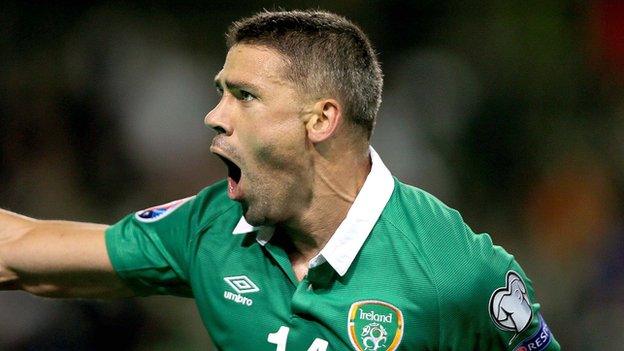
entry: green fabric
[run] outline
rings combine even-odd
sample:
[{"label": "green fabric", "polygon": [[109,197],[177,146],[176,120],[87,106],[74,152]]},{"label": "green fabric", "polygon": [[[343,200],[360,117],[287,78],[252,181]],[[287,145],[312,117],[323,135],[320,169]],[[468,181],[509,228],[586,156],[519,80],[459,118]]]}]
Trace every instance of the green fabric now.
[{"label": "green fabric", "polygon": [[[145,224],[131,214],[108,229],[106,237],[110,258],[119,275],[138,295],[167,294],[194,297],[204,323],[217,347],[222,350],[354,350],[349,334],[349,321],[353,318],[353,336],[359,345],[369,345],[371,350],[389,350],[397,340],[397,330],[402,329],[398,350],[514,350],[522,341],[535,335],[540,330],[540,313],[531,282],[511,255],[493,244],[487,234],[475,235],[456,212],[425,192],[395,180],[394,192],[367,240],[346,274],[341,277],[326,263],[312,269],[302,281],[296,282],[284,251],[268,242],[264,247],[255,240],[255,234],[233,235],[232,231],[242,216],[241,206],[226,196],[226,182],[215,183],[160,220]],[[496,326],[489,312],[490,298],[497,289],[505,287],[509,270],[520,275],[527,287],[533,313],[530,325],[518,335]],[[381,324],[387,335],[376,344],[362,339],[366,326],[373,329]],[[223,278],[242,283],[240,294]],[[553,337],[547,348],[535,348],[541,350],[560,350]],[[249,285],[239,276],[244,276],[258,288]],[[278,347],[284,340],[285,348]],[[400,314],[403,324],[399,325]]]}]

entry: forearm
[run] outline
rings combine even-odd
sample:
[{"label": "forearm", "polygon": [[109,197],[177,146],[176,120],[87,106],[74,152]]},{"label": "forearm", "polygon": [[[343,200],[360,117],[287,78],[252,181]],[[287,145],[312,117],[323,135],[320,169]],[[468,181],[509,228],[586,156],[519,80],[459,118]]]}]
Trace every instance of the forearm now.
[{"label": "forearm", "polygon": [[0,209],[0,289],[20,289],[42,296],[69,297],[107,297],[128,296],[132,293],[124,286],[114,272],[107,255],[104,237],[105,225],[88,223],[61,221],[48,221],[36,220]]},{"label": "forearm", "polygon": [[15,242],[26,235],[33,224],[35,220],[1,209],[0,210],[0,290],[14,290],[20,288],[17,273],[10,268],[10,259],[9,251]]}]

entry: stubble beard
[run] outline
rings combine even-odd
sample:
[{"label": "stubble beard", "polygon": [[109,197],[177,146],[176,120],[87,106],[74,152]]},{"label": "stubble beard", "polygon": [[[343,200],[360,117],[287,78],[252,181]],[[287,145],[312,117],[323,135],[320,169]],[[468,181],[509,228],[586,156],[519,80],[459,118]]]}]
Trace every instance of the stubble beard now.
[{"label": "stubble beard", "polygon": [[311,198],[311,188],[307,186],[308,182],[302,177],[281,177],[278,179],[272,178],[263,180],[257,179],[250,179],[248,184],[253,186],[246,199],[242,203],[244,216],[247,222],[255,226],[277,225],[289,221],[298,216],[306,206]]},{"label": "stubble beard", "polygon": [[246,220],[253,225],[278,225],[282,223],[291,221],[297,217],[310,202],[312,198],[312,164],[306,157],[299,152],[287,152],[288,148],[281,147],[274,145],[266,145],[256,151],[256,159],[261,161],[260,166],[248,175],[248,192],[243,207]]}]

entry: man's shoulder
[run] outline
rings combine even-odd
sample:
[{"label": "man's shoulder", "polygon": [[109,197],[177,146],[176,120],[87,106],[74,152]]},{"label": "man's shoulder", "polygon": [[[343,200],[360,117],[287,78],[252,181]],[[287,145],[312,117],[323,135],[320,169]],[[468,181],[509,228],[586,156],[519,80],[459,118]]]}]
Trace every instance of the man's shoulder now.
[{"label": "man's shoulder", "polygon": [[227,197],[227,181],[221,180],[201,190],[192,201],[189,210],[197,226],[202,227],[214,221],[219,218],[230,217],[234,220],[239,221],[241,214],[240,205]]},{"label": "man's shoulder", "polygon": [[156,233],[178,232],[182,231],[190,233],[194,233],[213,222],[218,218],[231,217],[233,221],[240,219],[241,213],[240,205],[228,198],[226,190],[227,181],[219,181],[201,190],[195,195],[147,208],[125,217],[112,227],[121,227],[125,230],[152,231]]},{"label": "man's shoulder", "polygon": [[434,271],[456,272],[492,264],[492,259],[496,256],[496,266],[506,266],[513,257],[494,244],[488,234],[477,234],[465,223],[463,218],[458,211],[450,207],[433,195],[419,188],[405,184],[397,180],[395,184],[395,190],[386,209],[384,218],[388,221],[415,245],[430,263]]},{"label": "man's shoulder", "polygon": [[450,227],[463,225],[463,220],[458,211],[450,207],[433,195],[424,190],[414,186],[403,183],[395,178],[395,187],[392,195],[384,212],[384,218],[390,220],[398,229],[403,230],[415,235],[424,234],[432,230],[441,229],[438,227]]},{"label": "man's shoulder", "polygon": [[418,187],[404,183],[395,178],[395,193],[405,206],[413,206],[429,208],[435,210],[442,210],[447,211],[452,209],[434,195]]}]

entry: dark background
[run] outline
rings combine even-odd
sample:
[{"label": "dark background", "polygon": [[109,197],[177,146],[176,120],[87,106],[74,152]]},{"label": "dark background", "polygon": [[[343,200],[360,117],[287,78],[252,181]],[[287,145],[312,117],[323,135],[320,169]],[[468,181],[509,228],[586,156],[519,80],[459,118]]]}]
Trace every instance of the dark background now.
[{"label": "dark background", "polygon": [[[622,224],[624,149],[624,2],[618,1],[285,1],[280,3],[253,1],[193,3],[189,2],[68,2],[49,4],[10,1],[0,4],[0,207],[40,218],[56,218],[112,223],[127,213],[190,195],[225,175],[223,164],[207,150],[213,133],[202,124],[204,115],[217,103],[212,81],[226,55],[223,34],[232,21],[265,8],[320,8],[337,12],[357,22],[370,36],[382,62],[386,84],[373,144],[392,172],[402,180],[428,190],[459,211],[475,231],[491,233],[493,240],[515,255],[533,281],[547,322],[566,350],[616,350],[624,343],[624,228]],[[121,301],[57,300],[34,298],[22,293],[0,292],[0,350],[196,350],[209,348],[209,340],[190,300],[161,297]]]}]

